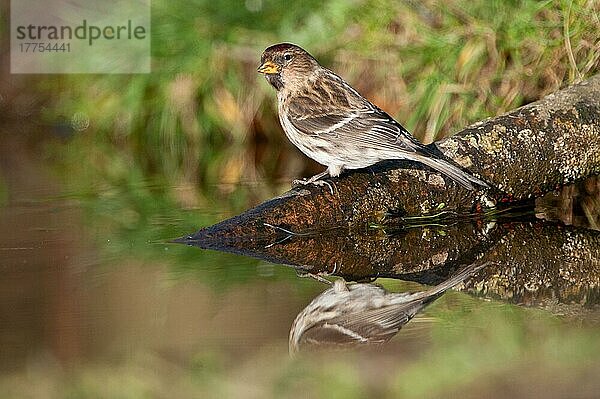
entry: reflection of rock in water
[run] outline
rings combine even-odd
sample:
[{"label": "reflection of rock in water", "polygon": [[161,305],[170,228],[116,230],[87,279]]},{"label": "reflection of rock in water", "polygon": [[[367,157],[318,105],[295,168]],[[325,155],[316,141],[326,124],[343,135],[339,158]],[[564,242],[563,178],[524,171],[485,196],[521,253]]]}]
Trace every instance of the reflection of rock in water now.
[{"label": "reflection of rock in water", "polygon": [[511,229],[490,252],[484,255],[483,260],[494,260],[495,263],[466,284],[469,292],[484,297],[501,300],[520,305],[546,309],[556,314],[575,316],[595,321],[600,320],[600,232],[556,224],[538,222],[513,224]]},{"label": "reflection of rock in water", "polygon": [[566,314],[596,321],[600,320],[600,231],[535,219],[535,215],[529,207],[500,211],[488,222],[479,219],[454,221],[452,219],[414,225],[390,226],[385,230],[372,229],[352,231],[337,229],[320,232],[308,232],[294,233],[287,227],[269,226],[270,235],[241,236],[235,224],[231,224],[231,237],[226,238],[212,231],[200,231],[197,235],[178,240],[183,243],[253,256],[273,262],[291,265],[303,272],[315,274],[325,273],[356,281],[382,277],[413,281],[434,286],[443,282],[464,264],[472,264],[476,259],[495,263],[467,283],[467,289],[472,294],[516,304],[542,308],[557,314]]},{"label": "reflection of rock in water", "polygon": [[590,228],[600,230],[600,176],[594,176],[572,185],[563,187],[559,190],[548,193],[542,197],[536,199],[536,211],[538,218],[549,220],[559,220],[568,225]]},{"label": "reflection of rock in water", "polygon": [[299,313],[292,325],[289,338],[290,353],[314,347],[344,347],[384,343],[392,337],[421,310],[439,297],[448,289],[460,283],[479,269],[486,265],[471,265],[464,268],[454,276],[429,290],[415,293],[389,293],[382,288],[372,284],[358,284],[348,285],[341,279],[334,282],[332,287],[323,292]]}]

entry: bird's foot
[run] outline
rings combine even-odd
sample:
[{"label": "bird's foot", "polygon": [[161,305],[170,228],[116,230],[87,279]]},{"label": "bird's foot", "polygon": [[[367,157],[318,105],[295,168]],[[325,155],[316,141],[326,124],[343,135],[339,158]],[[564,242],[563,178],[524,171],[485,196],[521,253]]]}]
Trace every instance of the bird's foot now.
[{"label": "bird's foot", "polygon": [[334,185],[324,180],[312,179],[314,178],[311,178],[307,179],[297,179],[292,181],[292,186],[295,187],[302,185],[306,186],[307,185],[312,184],[321,187],[326,186],[330,189],[329,190],[332,195],[334,194]]},{"label": "bird's foot", "polygon": [[333,285],[333,283],[320,275],[308,272],[303,272],[299,270],[297,270],[297,276],[301,278],[311,278],[319,282],[329,285]]}]

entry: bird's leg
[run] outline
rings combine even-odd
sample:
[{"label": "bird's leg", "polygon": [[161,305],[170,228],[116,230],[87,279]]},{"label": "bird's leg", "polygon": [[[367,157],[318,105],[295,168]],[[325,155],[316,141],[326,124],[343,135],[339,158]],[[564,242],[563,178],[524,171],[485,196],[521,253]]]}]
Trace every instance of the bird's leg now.
[{"label": "bird's leg", "polygon": [[303,278],[309,277],[319,282],[329,285],[333,285],[333,283],[321,276],[320,275],[308,272],[304,272],[299,270],[295,271],[297,272],[298,277]]},{"label": "bird's leg", "polygon": [[349,291],[343,278],[341,278],[332,282],[323,277],[335,276],[335,274],[338,270],[338,266],[336,261],[331,272],[320,272],[319,274],[315,274],[310,272],[303,271],[297,268],[296,271],[297,275],[302,278],[309,277],[314,279],[320,282],[331,285],[336,289],[336,292]]},{"label": "bird's leg", "polygon": [[347,284],[343,278],[341,278],[336,280],[335,280],[332,285],[336,293],[347,292],[349,291],[348,285]]},{"label": "bird's leg", "polygon": [[296,185],[300,185],[300,184],[304,185],[313,184],[320,179],[325,176],[329,174],[329,170],[326,170],[322,172],[311,177],[307,179],[298,179],[293,181],[292,184]]},{"label": "bird's leg", "polygon": [[293,186],[304,185],[312,184],[318,186],[324,186],[324,185],[328,186],[332,196],[334,193],[332,185],[330,183],[323,180],[318,180],[329,174],[329,169],[325,170],[325,171],[313,176],[308,179],[301,179],[293,180],[292,184]]}]

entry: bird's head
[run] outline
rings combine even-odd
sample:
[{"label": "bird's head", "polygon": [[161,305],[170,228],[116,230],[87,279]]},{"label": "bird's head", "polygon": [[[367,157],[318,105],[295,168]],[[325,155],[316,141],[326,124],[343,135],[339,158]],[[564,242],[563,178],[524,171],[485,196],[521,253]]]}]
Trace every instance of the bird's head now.
[{"label": "bird's head", "polygon": [[268,47],[263,53],[261,59],[261,64],[257,71],[265,75],[267,80],[276,90],[280,90],[286,86],[292,86],[306,80],[314,72],[318,70],[319,66],[318,62],[307,51],[296,45],[288,43],[282,43]]}]

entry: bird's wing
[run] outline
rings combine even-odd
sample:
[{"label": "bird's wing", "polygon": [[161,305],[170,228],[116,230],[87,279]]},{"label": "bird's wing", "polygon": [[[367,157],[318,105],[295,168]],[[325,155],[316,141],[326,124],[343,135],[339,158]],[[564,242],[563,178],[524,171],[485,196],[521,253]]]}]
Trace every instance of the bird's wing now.
[{"label": "bird's wing", "polygon": [[312,326],[303,333],[300,340],[300,345],[319,345],[328,346],[335,345],[340,346],[381,343],[385,342],[391,338],[421,309],[426,305],[422,300],[417,302],[400,305],[393,305],[346,314],[323,321]]},{"label": "bird's wing", "polygon": [[287,104],[287,118],[296,129],[304,134],[339,140],[350,145],[362,147],[389,149],[399,149],[412,152],[423,150],[423,145],[414,139],[407,130],[386,113],[365,99],[351,87],[337,76],[326,80],[317,87],[313,87],[305,93],[301,93],[288,99]]}]

